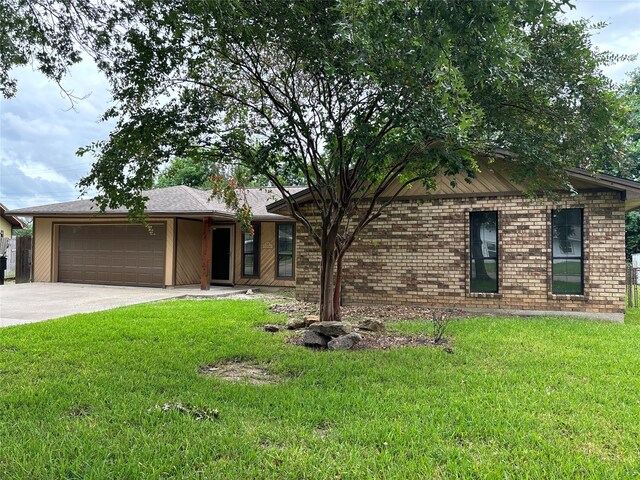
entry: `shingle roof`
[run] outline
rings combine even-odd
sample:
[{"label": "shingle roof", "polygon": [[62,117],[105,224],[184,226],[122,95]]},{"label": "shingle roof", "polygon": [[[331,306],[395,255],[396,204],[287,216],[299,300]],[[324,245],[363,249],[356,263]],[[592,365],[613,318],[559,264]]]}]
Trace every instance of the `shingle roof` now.
[{"label": "shingle roof", "polygon": [[[175,186],[144,191],[143,194],[148,197],[145,211],[149,216],[170,215],[207,215],[233,217],[234,213],[219,199],[211,198],[211,192],[186,186]],[[99,214],[99,207],[91,200],[78,200],[74,201],[24,208],[11,211],[10,214],[30,217],[37,216],[83,216]],[[247,192],[247,201],[251,207],[255,220],[286,219],[283,216],[267,212],[267,205],[281,199],[281,195],[276,189],[270,188],[260,189],[251,187]],[[105,210],[104,215],[127,215],[127,208]],[[303,189],[301,187],[290,187],[291,191],[296,192]]]}]

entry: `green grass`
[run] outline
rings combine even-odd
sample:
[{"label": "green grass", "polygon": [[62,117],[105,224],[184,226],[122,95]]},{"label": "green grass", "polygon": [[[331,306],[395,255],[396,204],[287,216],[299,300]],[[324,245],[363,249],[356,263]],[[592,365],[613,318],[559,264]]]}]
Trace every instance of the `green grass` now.
[{"label": "green grass", "polygon": [[[453,322],[450,327],[454,355],[437,348],[417,348],[383,351],[321,352],[283,345],[283,336],[264,333],[256,325],[284,319],[270,315],[263,303],[238,301],[175,301],[125,308],[0,330],[0,479],[13,478],[455,478],[630,478],[640,476],[640,310],[628,315],[626,325],[553,318],[517,319],[489,317]],[[197,366],[226,359],[245,359],[264,364],[289,380],[273,385],[234,384],[197,375]],[[202,408],[220,409],[218,420],[198,420],[179,412],[148,411],[151,406],[178,401]],[[396,328],[410,333],[429,333],[428,323],[403,323]]]}]

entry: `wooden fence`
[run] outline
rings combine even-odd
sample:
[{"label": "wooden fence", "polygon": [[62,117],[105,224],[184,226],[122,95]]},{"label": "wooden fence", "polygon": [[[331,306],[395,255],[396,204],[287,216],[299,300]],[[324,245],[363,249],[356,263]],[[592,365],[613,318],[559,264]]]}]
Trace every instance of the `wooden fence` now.
[{"label": "wooden fence", "polygon": [[16,270],[15,283],[27,283],[31,281],[32,261],[32,237],[16,237]]},{"label": "wooden fence", "polygon": [[636,267],[628,266],[626,278],[627,278],[626,287],[627,305],[630,307],[640,307],[640,268]]}]

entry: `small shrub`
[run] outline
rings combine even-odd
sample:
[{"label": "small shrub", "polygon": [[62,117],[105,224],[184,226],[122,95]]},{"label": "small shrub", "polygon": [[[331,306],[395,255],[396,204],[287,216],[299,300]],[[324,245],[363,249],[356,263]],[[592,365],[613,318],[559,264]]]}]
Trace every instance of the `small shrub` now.
[{"label": "small shrub", "polygon": [[450,321],[450,316],[444,314],[439,312],[435,312],[433,316],[432,321],[432,325],[434,341],[436,343],[440,343],[442,340],[446,331],[446,329]]}]

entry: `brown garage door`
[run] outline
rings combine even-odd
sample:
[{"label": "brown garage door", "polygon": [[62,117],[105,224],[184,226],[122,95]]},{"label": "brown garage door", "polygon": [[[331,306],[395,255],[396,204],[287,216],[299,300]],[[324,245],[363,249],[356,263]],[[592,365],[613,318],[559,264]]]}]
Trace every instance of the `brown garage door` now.
[{"label": "brown garage door", "polygon": [[152,236],[144,226],[134,225],[60,225],[59,230],[58,255],[58,282],[125,285],[164,286],[165,245],[166,231],[164,224],[154,224]]}]

